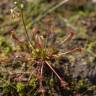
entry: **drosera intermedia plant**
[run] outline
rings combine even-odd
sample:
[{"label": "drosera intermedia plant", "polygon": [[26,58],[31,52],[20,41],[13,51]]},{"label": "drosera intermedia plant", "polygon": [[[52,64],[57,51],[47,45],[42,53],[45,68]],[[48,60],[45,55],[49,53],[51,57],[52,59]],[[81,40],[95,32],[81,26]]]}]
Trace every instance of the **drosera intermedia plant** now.
[{"label": "drosera intermedia plant", "polygon": [[[19,46],[20,47],[19,52],[17,49],[17,52],[22,53],[18,56],[16,55],[15,58],[19,58],[25,65],[24,65],[25,67],[29,64],[28,63],[30,64],[30,69],[26,68],[22,71],[25,71],[19,74],[14,74],[16,75],[12,78],[11,79],[16,82],[23,82],[28,82],[30,86],[30,83],[32,80],[34,81],[31,84],[34,84],[33,89],[29,92],[27,93],[29,94],[33,92],[34,95],[36,93],[33,91],[35,91],[42,96],[45,96],[45,94],[48,94],[51,87],[49,86],[51,84],[48,83],[52,81],[53,85],[53,87],[55,87],[57,82],[59,82],[60,87],[65,90],[70,90],[71,88],[71,84],[65,80],[65,77],[60,76],[60,74],[58,68],[56,70],[55,66],[56,62],[61,58],[66,55],[77,51],[82,51],[82,48],[76,48],[69,51],[67,51],[64,53],[60,52],[58,48],[55,45],[54,47],[55,40],[53,43],[47,44],[49,42],[49,38],[52,37],[51,39],[54,39],[55,33],[53,32],[47,32],[43,33],[38,27],[35,27],[31,34],[32,35],[30,39],[30,37],[28,31],[26,27],[26,23],[24,19],[24,15],[23,10],[24,6],[22,2],[19,1],[21,0],[17,0],[15,3],[15,8],[16,10],[13,9],[13,11],[19,10],[22,21],[23,27],[24,25],[25,36],[25,40],[23,41],[19,38],[15,32],[16,31],[12,31],[12,36],[13,38]],[[74,37],[74,32],[68,32],[66,38],[59,44],[61,45],[70,40]],[[26,79],[24,74],[28,72],[25,70],[29,70],[32,69],[27,77],[29,77]],[[21,84],[23,83],[19,83],[17,86],[17,92],[19,90],[18,86],[25,87]],[[26,55],[27,53],[29,57],[24,56]],[[27,50],[23,48],[26,46]],[[34,82],[36,82],[36,84],[33,83]],[[22,91],[21,89],[20,93]],[[16,49],[15,52],[16,53]],[[35,81],[34,79],[35,77]],[[35,89],[34,87],[35,85]]]}]

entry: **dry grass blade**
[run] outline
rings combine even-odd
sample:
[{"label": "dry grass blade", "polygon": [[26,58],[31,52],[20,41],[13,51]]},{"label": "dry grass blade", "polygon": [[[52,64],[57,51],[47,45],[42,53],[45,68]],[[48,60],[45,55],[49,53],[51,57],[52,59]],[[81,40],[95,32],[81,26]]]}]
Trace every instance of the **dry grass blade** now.
[{"label": "dry grass blade", "polygon": [[46,12],[36,18],[34,22],[31,24],[33,25],[40,21],[41,20],[48,14],[54,11],[58,8],[70,0],[64,0],[54,6],[50,9],[50,7],[47,11],[46,9]]}]

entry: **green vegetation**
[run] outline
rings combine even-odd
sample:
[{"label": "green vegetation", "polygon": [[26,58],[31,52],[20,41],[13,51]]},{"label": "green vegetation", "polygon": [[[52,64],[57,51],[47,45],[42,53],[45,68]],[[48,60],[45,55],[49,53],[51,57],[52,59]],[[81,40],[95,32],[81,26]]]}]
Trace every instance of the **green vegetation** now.
[{"label": "green vegetation", "polygon": [[96,59],[96,21],[96,8],[92,1],[87,2],[84,0],[79,1],[80,4],[78,5],[76,0],[74,3],[66,0],[60,0],[56,1],[52,0],[38,0],[34,1],[20,0],[16,0],[8,1],[10,0],[5,0],[0,2],[0,59],[0,96],[95,96],[96,94],[96,63],[95,65]]}]

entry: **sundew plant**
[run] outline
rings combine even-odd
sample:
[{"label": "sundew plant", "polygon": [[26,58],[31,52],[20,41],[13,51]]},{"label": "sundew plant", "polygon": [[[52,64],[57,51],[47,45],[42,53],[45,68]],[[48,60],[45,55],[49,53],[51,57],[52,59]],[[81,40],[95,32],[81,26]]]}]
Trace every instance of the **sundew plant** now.
[{"label": "sundew plant", "polygon": [[[22,0],[16,0],[15,2],[14,0],[14,5],[12,9],[11,10],[11,14],[13,22],[18,16],[20,23],[21,21],[24,30],[23,33],[23,38],[17,34],[16,30],[11,30],[11,36],[13,41],[14,41],[16,48],[13,49],[10,55],[8,55],[5,60],[0,61],[1,65],[6,68],[6,70],[7,76],[0,76],[3,78],[2,81],[3,86],[2,89],[4,93],[4,96],[81,96],[79,90],[82,87],[86,88],[87,86],[86,82],[82,81],[81,80],[81,85],[77,87],[77,82],[72,78],[72,74],[70,72],[70,65],[65,66],[67,65],[64,63],[69,63],[69,61],[66,57],[66,55],[71,54],[72,54],[75,52],[82,52],[83,48],[79,47],[66,51],[65,52],[60,49],[63,49],[63,45],[69,44],[69,41],[73,39],[75,35],[75,32],[72,30],[71,29],[67,32],[63,32],[65,37],[64,38],[66,39],[59,40],[57,39],[58,35],[58,33],[54,32],[53,28],[52,30],[52,26],[48,25],[48,22],[50,22],[50,15],[46,20],[46,31],[43,31],[38,25],[38,24],[33,25],[32,31],[30,33],[28,30],[26,22],[24,13],[26,2]],[[66,0],[61,3],[57,5],[48,12],[49,13],[56,9],[57,8],[64,3],[68,1],[69,0]],[[36,19],[37,20],[33,23],[39,23],[36,21],[38,21],[47,15],[48,14],[44,14],[44,16],[42,16]],[[10,66],[10,70],[9,68]],[[83,85],[84,83],[84,87]]]}]

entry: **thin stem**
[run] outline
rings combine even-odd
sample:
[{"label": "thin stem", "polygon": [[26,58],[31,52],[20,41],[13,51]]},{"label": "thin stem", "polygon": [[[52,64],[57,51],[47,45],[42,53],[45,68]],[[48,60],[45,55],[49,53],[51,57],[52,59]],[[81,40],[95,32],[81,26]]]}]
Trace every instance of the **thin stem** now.
[{"label": "thin stem", "polygon": [[44,64],[42,63],[40,70],[40,78],[41,76],[40,83],[41,88],[43,85],[42,86],[43,76],[43,68]]},{"label": "thin stem", "polygon": [[68,36],[62,41],[60,45],[61,45],[68,41],[69,40],[71,40],[73,38],[74,34],[73,32],[70,32]]},{"label": "thin stem", "polygon": [[82,48],[75,48],[75,49],[68,51],[64,53],[60,53],[56,55],[56,57],[69,54],[77,51],[82,51]]},{"label": "thin stem", "polygon": [[41,77],[43,74],[43,70],[44,64],[42,62],[41,71]]},{"label": "thin stem", "polygon": [[28,34],[28,33],[25,22],[24,17],[24,15],[22,9],[21,10],[21,15],[22,21],[24,28],[26,36],[27,42],[32,46],[30,47],[34,47],[31,45],[33,45]]},{"label": "thin stem", "polygon": [[[54,69],[46,60],[45,62],[48,66],[54,73],[58,78],[60,81],[64,81],[62,79]],[[65,80],[64,83],[66,83]]]}]

